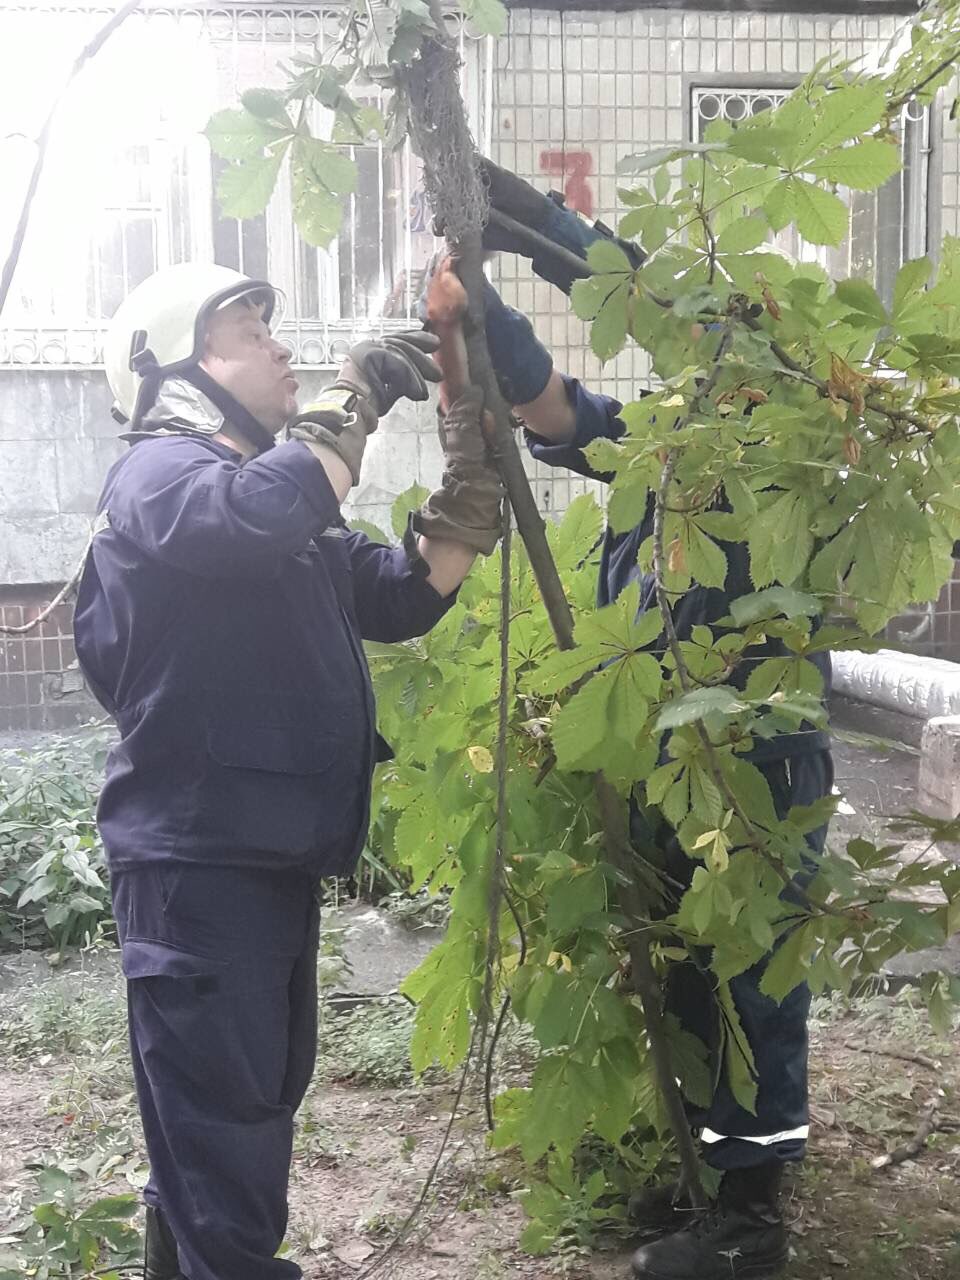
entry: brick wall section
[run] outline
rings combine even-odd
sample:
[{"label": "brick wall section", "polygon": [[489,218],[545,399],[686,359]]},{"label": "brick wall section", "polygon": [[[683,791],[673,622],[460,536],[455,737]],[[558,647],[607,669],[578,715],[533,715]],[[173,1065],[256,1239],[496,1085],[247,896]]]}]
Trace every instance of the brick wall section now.
[{"label": "brick wall section", "polygon": [[[62,604],[36,629],[22,636],[0,636],[0,732],[32,729],[53,730],[67,729],[102,713],[86,690],[77,665],[72,632],[72,604]],[[0,623],[6,626],[19,626],[34,619],[57,593],[59,586],[0,587]]]}]

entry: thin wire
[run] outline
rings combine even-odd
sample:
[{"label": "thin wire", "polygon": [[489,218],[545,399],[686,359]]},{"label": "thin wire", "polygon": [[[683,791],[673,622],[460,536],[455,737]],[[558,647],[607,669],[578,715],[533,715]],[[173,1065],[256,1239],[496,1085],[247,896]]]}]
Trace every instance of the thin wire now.
[{"label": "thin wire", "polygon": [[567,85],[565,47],[566,42],[564,9],[559,10],[560,44],[561,94],[562,122],[562,128],[561,145],[563,169],[561,173],[561,182],[565,178],[565,172],[568,134],[567,119]]}]

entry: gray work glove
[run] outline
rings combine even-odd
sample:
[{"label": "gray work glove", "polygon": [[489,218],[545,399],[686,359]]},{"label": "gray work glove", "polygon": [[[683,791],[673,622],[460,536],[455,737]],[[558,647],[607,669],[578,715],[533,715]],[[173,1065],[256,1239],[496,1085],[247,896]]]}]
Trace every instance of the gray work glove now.
[{"label": "gray work glove", "polygon": [[431,354],[439,347],[439,338],[425,331],[419,330],[388,336],[379,340],[362,341],[351,348],[342,366],[334,387],[350,390],[367,401],[378,418],[385,416],[401,397],[416,401],[426,401],[429,394],[427,382],[440,382],[441,373]]},{"label": "gray work glove", "polygon": [[446,415],[440,414],[439,435],[445,458],[445,466],[440,488],[433,492],[413,518],[413,529],[424,536],[455,540],[488,556],[495,548],[501,536],[504,489],[492,455],[481,431],[483,394],[472,387],[452,405]]},{"label": "gray work glove", "polygon": [[337,453],[349,468],[354,485],[359,482],[362,459],[368,435],[376,430],[379,421],[402,397],[423,402],[429,395],[427,383],[439,381],[442,373],[430,354],[440,343],[435,336],[421,330],[358,343],[351,348],[341,367],[337,380],[322,392],[319,400],[302,408],[288,427],[291,438],[327,446]]},{"label": "gray work glove", "polygon": [[362,459],[368,435],[376,429],[379,420],[366,401],[351,392],[348,396],[334,388],[321,392],[321,399],[304,407],[287,428],[290,438],[328,447],[339,456],[349,469],[353,485],[359,482]]}]

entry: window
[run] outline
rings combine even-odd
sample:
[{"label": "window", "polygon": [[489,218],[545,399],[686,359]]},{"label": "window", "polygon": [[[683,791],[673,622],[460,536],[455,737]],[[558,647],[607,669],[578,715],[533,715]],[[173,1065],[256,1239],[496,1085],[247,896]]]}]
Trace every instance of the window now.
[{"label": "window", "polygon": [[168,192],[155,189],[166,184],[167,175],[158,172],[157,158],[148,144],[138,144],[117,153],[104,186],[101,211],[92,230],[87,265],[87,315],[93,318],[112,315],[128,292],[169,259],[164,233],[167,221]]},{"label": "window", "polygon": [[[911,102],[904,108],[901,124],[902,171],[875,192],[855,192],[841,187],[838,193],[850,209],[850,233],[839,247],[811,245],[803,240],[792,226],[772,239],[784,250],[796,259],[819,262],[831,275],[841,279],[855,274],[871,280],[886,303],[891,302],[896,273],[905,260],[922,256],[927,251],[926,210],[927,173],[930,130],[930,110]],[[691,112],[694,140],[702,141],[709,123],[722,118],[736,127],[738,122],[779,106],[790,94],[791,86],[732,85],[692,87]]]},{"label": "window", "polygon": [[297,313],[302,320],[366,321],[380,318],[402,257],[404,224],[399,197],[397,163],[384,149],[372,146],[349,149],[357,170],[356,187],[345,207],[342,228],[335,244],[325,252],[300,244],[296,255]]}]

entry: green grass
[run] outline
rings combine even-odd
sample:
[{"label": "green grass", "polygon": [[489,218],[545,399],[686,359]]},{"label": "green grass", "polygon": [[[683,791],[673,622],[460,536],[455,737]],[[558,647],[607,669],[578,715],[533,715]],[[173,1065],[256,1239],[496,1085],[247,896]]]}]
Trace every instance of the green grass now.
[{"label": "green grass", "polygon": [[414,1079],[410,1061],[410,1044],[413,1031],[414,1011],[409,1005],[395,1003],[387,1004],[373,1003],[345,1015],[324,1017],[321,1026],[317,1069],[320,1076],[327,1081],[347,1081],[358,1084],[393,1087],[410,1084]]}]

